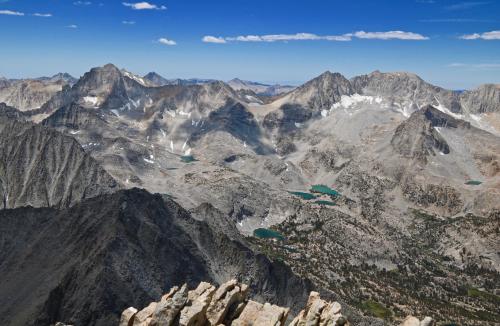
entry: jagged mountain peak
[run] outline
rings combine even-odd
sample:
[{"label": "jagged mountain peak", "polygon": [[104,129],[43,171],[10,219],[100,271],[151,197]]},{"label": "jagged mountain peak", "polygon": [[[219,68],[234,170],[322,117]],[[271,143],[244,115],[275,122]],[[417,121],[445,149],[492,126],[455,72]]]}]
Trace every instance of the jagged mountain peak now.
[{"label": "jagged mountain peak", "polygon": [[330,109],[333,104],[339,101],[343,95],[350,95],[354,94],[354,90],[349,80],[339,73],[334,73],[327,71],[299,87],[283,98],[278,100],[281,103],[287,102],[301,105],[317,111],[325,109]]},{"label": "jagged mountain peak", "polygon": [[159,74],[155,72],[150,72],[143,76],[143,80],[144,79],[152,83],[156,86],[162,86],[168,84],[168,80]]},{"label": "jagged mountain peak", "polygon": [[71,85],[72,85],[77,82],[78,79],[77,79],[68,73],[65,73],[61,72],[55,74],[50,77],[42,77],[35,79],[37,80],[45,82],[55,82],[53,83],[60,82],[65,83]]}]

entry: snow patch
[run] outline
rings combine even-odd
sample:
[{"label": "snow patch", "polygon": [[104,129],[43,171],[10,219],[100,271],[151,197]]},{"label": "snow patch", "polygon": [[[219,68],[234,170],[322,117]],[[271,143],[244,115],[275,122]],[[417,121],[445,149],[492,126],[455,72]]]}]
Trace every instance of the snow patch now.
[{"label": "snow patch", "polygon": [[463,119],[463,115],[454,113],[447,108],[443,105],[440,102],[436,97],[434,97],[438,104],[439,105],[435,106],[438,110],[451,116],[457,119]]},{"label": "snow patch", "polygon": [[185,112],[181,110],[177,112],[179,113],[179,115],[188,117],[189,119],[191,116],[191,112]]},{"label": "snow patch", "polygon": [[333,104],[331,109],[345,108],[347,109],[359,103],[362,103],[373,104],[374,101],[378,103],[381,103],[382,99],[380,98],[375,98],[371,96],[366,96],[358,94],[354,94],[350,96],[346,95],[341,95],[341,100],[338,102]]},{"label": "snow patch", "polygon": [[154,161],[150,160],[146,158],[143,158],[144,161],[151,164],[154,164]]},{"label": "snow patch", "polygon": [[118,117],[120,117],[118,110],[114,109],[112,109],[111,112],[113,113]]},{"label": "snow patch", "polygon": [[83,99],[85,103],[93,105],[95,107],[97,106],[99,102],[99,98],[94,96],[84,96]]},{"label": "snow patch", "polygon": [[131,73],[127,71],[123,71],[123,74],[130,79],[134,80],[144,86],[148,86],[147,85],[144,79]]},{"label": "snow patch", "polygon": [[166,110],[168,111],[164,111],[172,117],[175,118],[176,116],[176,112],[174,111],[170,111]]}]

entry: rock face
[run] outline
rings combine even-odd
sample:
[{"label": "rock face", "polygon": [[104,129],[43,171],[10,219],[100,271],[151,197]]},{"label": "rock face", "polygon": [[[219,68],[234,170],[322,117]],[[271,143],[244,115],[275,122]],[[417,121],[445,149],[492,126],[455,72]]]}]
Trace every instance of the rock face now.
[{"label": "rock face", "polygon": [[355,92],[350,82],[345,77],[338,73],[332,73],[328,71],[299,87],[283,98],[286,102],[294,104],[299,104],[314,111],[318,111],[324,109],[328,109],[335,103],[340,101],[342,95],[351,95]]},{"label": "rock face", "polygon": [[[186,295],[186,284],[179,288],[175,287],[157,303],[153,302],[138,313],[134,307],[124,309],[119,326],[146,326],[153,325],[162,326],[179,325],[183,326],[222,325],[245,326],[251,325],[260,326],[280,326],[285,325],[290,309],[267,303],[262,304],[247,298],[249,289],[247,285],[239,283],[235,280],[231,280],[221,285],[218,289],[211,285],[202,281],[196,289],[191,291]],[[308,325],[312,326],[335,325],[349,325],[348,321],[341,313],[341,305],[337,302],[327,302],[321,299],[317,292],[311,292],[305,309],[294,319],[290,325]],[[176,297],[184,299],[178,300],[176,305],[166,303],[173,302]]]},{"label": "rock face", "polygon": [[231,283],[217,290],[208,284],[201,284],[196,290],[188,292],[185,287],[174,291],[149,308],[150,313],[128,310],[126,315],[142,323],[166,320],[165,312],[185,306],[184,300],[190,301],[190,308],[177,314],[183,320],[202,320],[206,318],[218,322],[233,312],[225,305],[241,302],[251,290],[252,297],[261,300],[275,299],[277,304],[297,307],[303,304],[311,287],[309,282],[295,276],[289,268],[278,262],[273,262],[259,252],[254,252],[230,222],[212,208],[206,208],[204,213],[211,218],[206,221],[197,220],[172,200],[137,189],[132,189],[85,200],[68,209],[58,210],[51,208],[20,208],[0,211],[0,326],[27,325],[43,326],[60,321],[81,326],[90,325],[105,326],[117,324],[123,310],[129,306],[144,307],[176,284],[186,283],[193,287],[204,279],[216,283],[236,275],[249,284],[248,288],[238,283]]},{"label": "rock face", "polygon": [[10,108],[0,105],[0,198],[2,198],[1,208],[11,208],[23,206],[46,207],[54,206],[61,207],[70,206],[81,200],[116,191],[120,188],[119,184],[91,157],[86,153],[77,141],[54,130],[23,121],[21,115]]},{"label": "rock face", "polygon": [[496,84],[487,84],[481,86],[474,90],[464,92],[461,96],[461,102],[463,107],[467,108],[471,113],[477,113],[500,112],[500,85]]},{"label": "rock face", "polygon": [[22,111],[38,109],[66,86],[71,84],[72,80],[61,75],[59,78],[57,75],[50,78],[15,80],[0,80],[0,102],[4,102],[8,105],[12,106]]},{"label": "rock face", "polygon": [[454,112],[461,112],[460,100],[458,93],[429,84],[416,75],[404,72],[384,73],[376,71],[367,75],[358,76],[351,79],[352,84],[357,93],[361,94],[382,96],[406,101],[414,104],[418,106],[422,106],[432,104],[442,104]]},{"label": "rock face", "polygon": [[404,156],[412,158],[426,162],[427,156],[432,155],[436,155],[439,153],[446,154],[450,154],[450,147],[435,127],[457,127],[458,122],[451,117],[444,114],[431,106],[428,106],[427,108],[417,111],[407,120],[402,123],[396,130],[391,142],[394,149],[399,153]]}]

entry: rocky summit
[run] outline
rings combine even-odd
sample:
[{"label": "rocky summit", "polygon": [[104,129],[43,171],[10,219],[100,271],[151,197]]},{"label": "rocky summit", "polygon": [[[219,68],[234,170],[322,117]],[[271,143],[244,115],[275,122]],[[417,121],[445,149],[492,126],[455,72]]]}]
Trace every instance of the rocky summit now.
[{"label": "rocky summit", "polygon": [[500,86],[489,83],[472,90],[455,91],[432,85],[412,72],[374,72],[349,78],[337,72],[326,72],[297,87],[271,85],[237,79],[226,82],[210,79],[167,79],[154,72],[142,76],[111,64],[90,69],[79,80],[63,73],[55,76],[20,80],[0,78],[0,117],[0,326],[68,324],[77,326],[140,325],[419,325],[498,325],[500,292]]},{"label": "rocky summit", "polygon": [[162,296],[160,301],[151,303],[139,312],[136,308],[130,307],[123,311],[120,321],[119,326],[178,325],[262,325],[283,325],[291,319],[290,325],[336,325],[341,326],[350,324],[341,313],[341,305],[337,302],[329,303],[322,300],[317,292],[311,292],[304,309],[294,318],[289,315],[291,309],[281,307],[268,303],[260,303],[247,298],[249,289],[247,285],[239,283],[234,279],[223,284],[218,288],[208,283],[202,282],[194,289],[189,291],[185,284],[181,287],[174,287],[166,294]]}]

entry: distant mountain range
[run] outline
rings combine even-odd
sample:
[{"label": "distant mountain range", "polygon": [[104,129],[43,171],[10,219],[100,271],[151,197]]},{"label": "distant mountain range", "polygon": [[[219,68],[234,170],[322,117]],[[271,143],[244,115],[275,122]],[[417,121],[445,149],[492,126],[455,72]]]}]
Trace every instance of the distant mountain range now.
[{"label": "distant mountain range", "polygon": [[249,81],[246,81],[235,78],[227,82],[231,87],[237,91],[240,90],[248,90],[252,91],[258,95],[263,96],[275,96],[292,91],[296,87],[292,86],[282,85],[277,84],[271,85]]},{"label": "distant mountain range", "polygon": [[129,306],[144,307],[174,285],[204,281],[220,284],[235,277],[252,287],[253,299],[301,310],[310,290],[317,290],[327,299],[341,301],[343,310],[352,325],[392,325],[401,323],[405,315],[431,316],[440,324],[488,325],[499,320],[497,290],[500,286],[500,257],[498,246],[500,203],[500,85],[487,84],[461,93],[437,87],[409,72],[375,72],[351,78],[328,71],[296,88],[233,80],[227,83],[213,80],[168,80],[154,73],[141,77],[111,64],[93,68],[76,81],[62,75],[53,79],[16,81],[0,79],[0,93],[10,105],[0,104],[0,200],[0,266],[0,325],[49,325],[59,321],[81,325],[108,325],[118,323],[119,313]]}]

